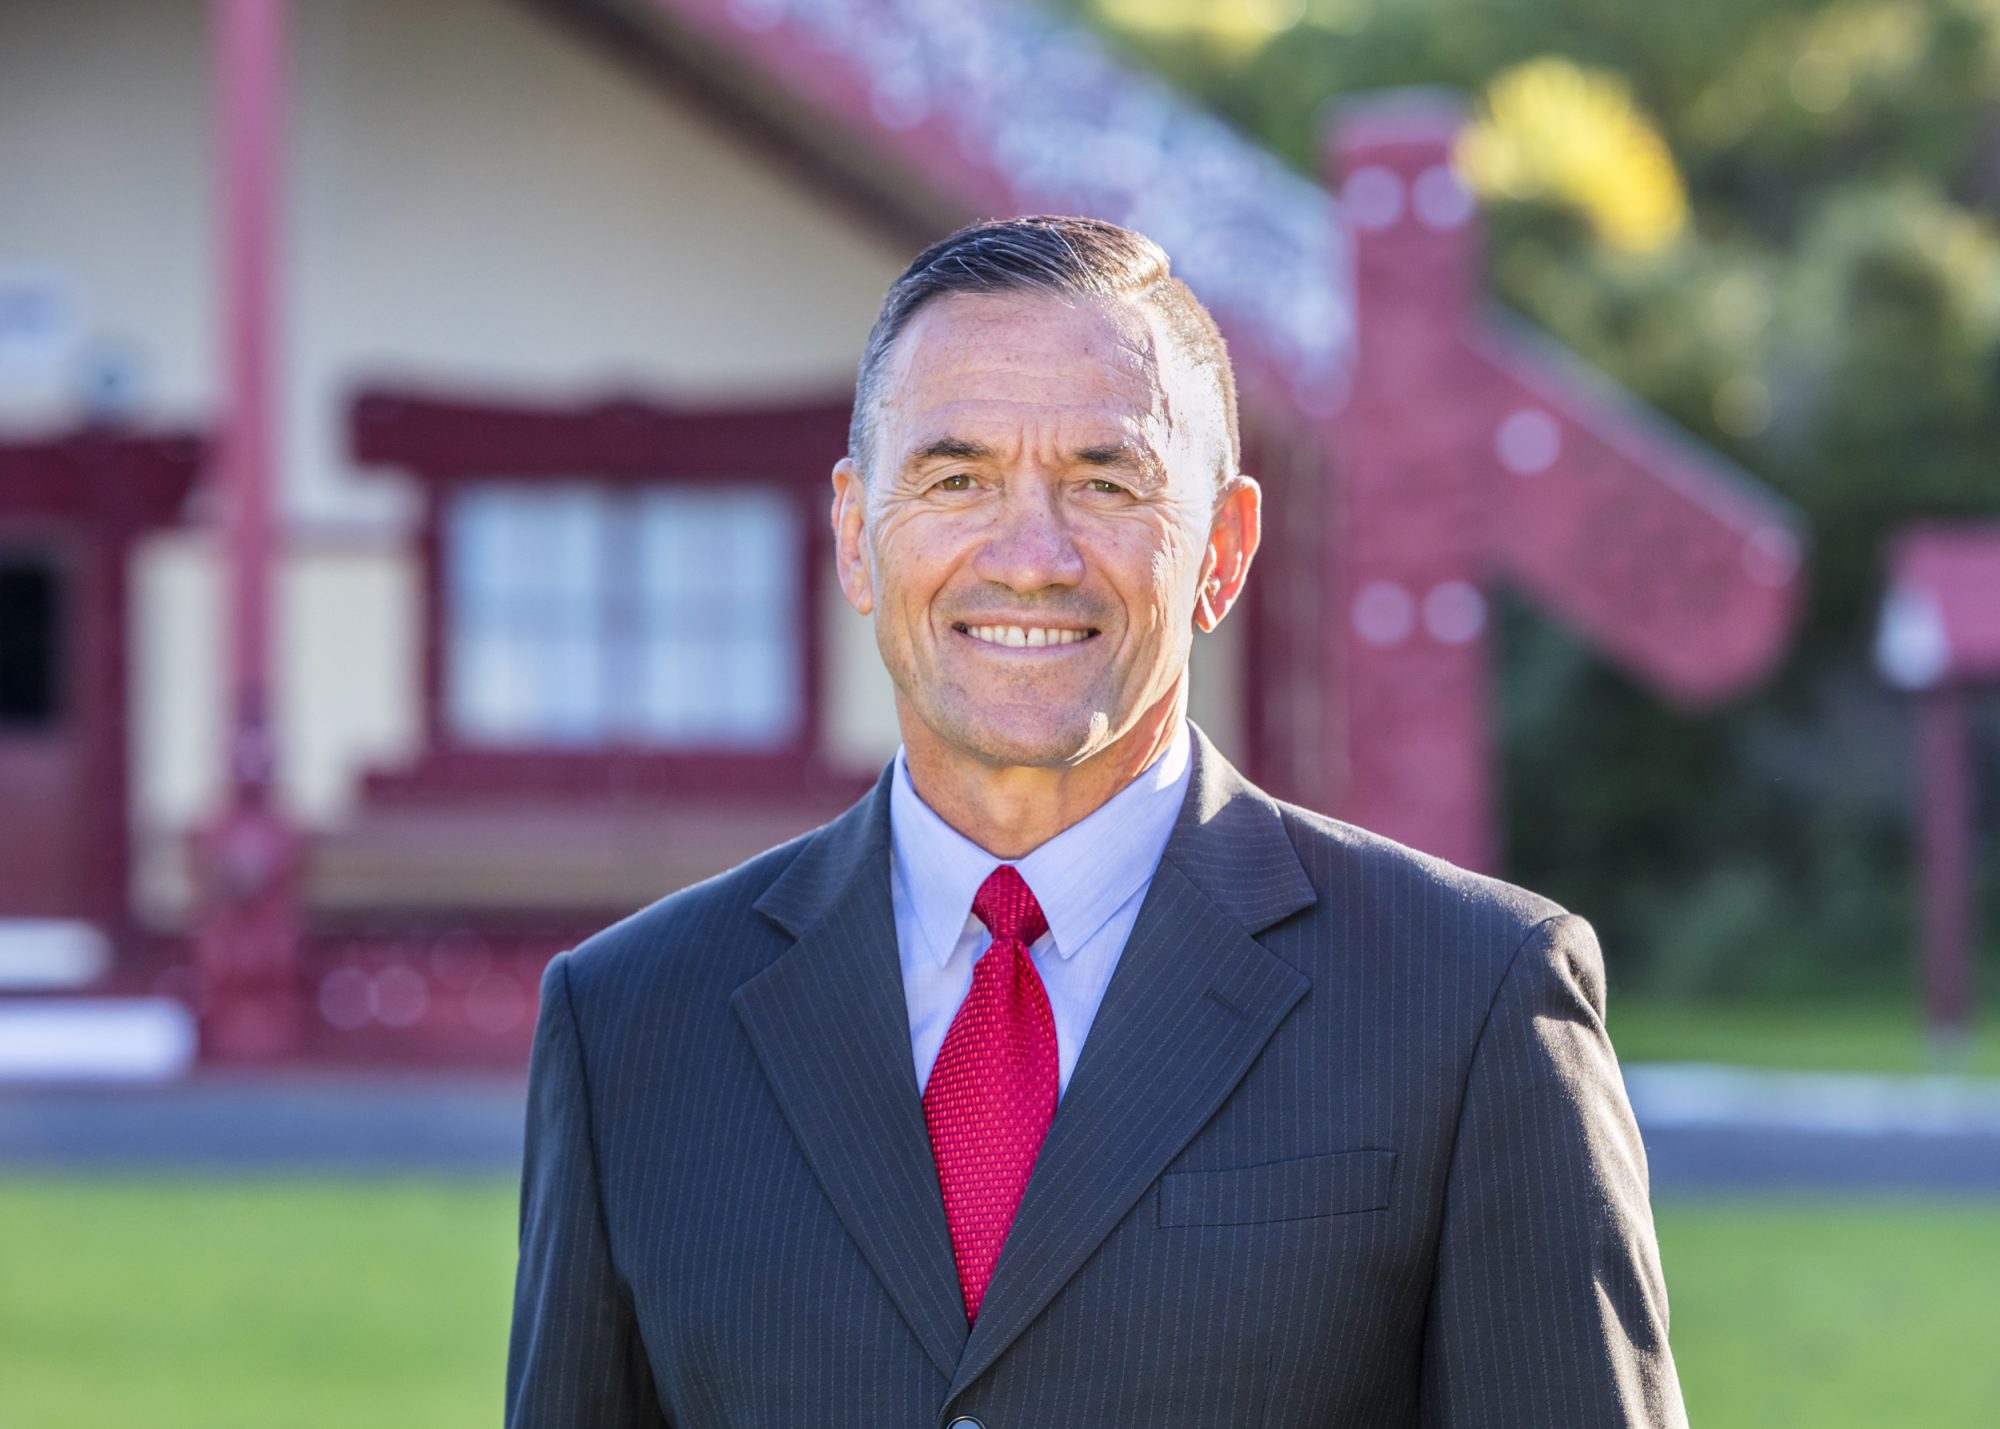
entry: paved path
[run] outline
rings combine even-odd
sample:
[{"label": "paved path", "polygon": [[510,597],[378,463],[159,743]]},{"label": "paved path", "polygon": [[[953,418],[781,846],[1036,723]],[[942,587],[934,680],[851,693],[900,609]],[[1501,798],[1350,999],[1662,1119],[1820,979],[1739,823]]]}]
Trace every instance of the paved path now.
[{"label": "paved path", "polygon": [[[523,1115],[521,1078],[452,1075],[295,1074],[275,1077],[207,1074],[168,1084],[145,1086],[0,1086],[0,1175],[24,1170],[303,1173],[449,1173],[512,1175],[518,1166]],[[1663,1196],[1742,1192],[1927,1193],[2000,1196],[2000,1083],[1944,1078],[1858,1078],[1759,1073],[1723,1068],[1632,1067],[1627,1080],[1647,1140],[1654,1187]]]},{"label": "paved path", "polygon": [[347,1171],[362,1173],[424,1171],[507,1173],[519,1167],[525,1082],[520,1078],[435,1075],[292,1074],[272,1077],[199,1075],[170,1084],[127,1086],[0,1086],[0,1172],[21,1169]]},{"label": "paved path", "polygon": [[1627,1086],[1646,1141],[1654,1191],[1659,1194],[1772,1190],[2000,1195],[2000,1081],[1960,1077],[1781,1072],[1693,1064],[1627,1067]]}]

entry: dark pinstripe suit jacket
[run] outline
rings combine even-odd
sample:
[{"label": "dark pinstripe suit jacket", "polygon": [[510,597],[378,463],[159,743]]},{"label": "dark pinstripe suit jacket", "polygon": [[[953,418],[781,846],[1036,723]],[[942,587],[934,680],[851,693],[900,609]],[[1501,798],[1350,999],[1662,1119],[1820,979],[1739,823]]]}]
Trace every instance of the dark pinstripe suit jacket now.
[{"label": "dark pinstripe suit jacket", "polygon": [[533,1058],[506,1419],[516,1429],[815,1425],[923,1429],[969,1414],[993,1429],[1201,1426],[1570,1426],[1683,1424],[1639,1141],[1602,1023],[1603,967],[1589,926],[1545,900],[1265,797],[1199,737],[1188,798],[1040,1156],[975,1329],[968,1334],[911,1061],[888,883],[888,780],[836,822],[636,914],[555,960],[546,975]]}]

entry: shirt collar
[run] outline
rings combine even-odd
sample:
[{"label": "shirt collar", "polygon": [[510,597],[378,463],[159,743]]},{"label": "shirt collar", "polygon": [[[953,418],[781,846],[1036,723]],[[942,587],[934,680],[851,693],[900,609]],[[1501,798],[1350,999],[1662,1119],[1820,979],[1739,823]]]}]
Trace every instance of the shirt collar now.
[{"label": "shirt collar", "polygon": [[[1089,815],[1014,862],[1044,911],[1057,954],[1068,960],[1151,878],[1181,810],[1191,766],[1191,739],[1184,719],[1165,752],[1134,780]],[[977,889],[1001,861],[952,828],[917,795],[909,779],[905,754],[897,751],[890,795],[893,869],[914,912],[926,954],[940,967],[948,964],[966,924]]]}]

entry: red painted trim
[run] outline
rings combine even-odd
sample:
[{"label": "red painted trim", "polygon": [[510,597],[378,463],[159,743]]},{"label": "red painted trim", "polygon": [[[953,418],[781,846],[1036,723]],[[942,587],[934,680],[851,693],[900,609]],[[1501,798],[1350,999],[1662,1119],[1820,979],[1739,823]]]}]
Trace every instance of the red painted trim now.
[{"label": "red painted trim", "polygon": [[422,512],[416,539],[422,608],[420,617],[421,717],[426,750],[440,750],[449,743],[449,732],[445,715],[447,692],[443,529],[446,489],[437,482],[424,482],[421,490]]},{"label": "red painted trim", "polygon": [[1917,827],[1920,864],[1923,999],[1931,1031],[1945,1037],[1969,1032],[1973,1018],[1973,950],[1977,945],[1974,890],[1977,864],[1976,778],[1968,692],[1961,687],[1949,686],[1923,692],[1914,703],[1917,756]]},{"label": "red painted trim", "polygon": [[[473,800],[496,794],[527,792],[557,797],[670,799],[694,793],[777,795],[850,783],[826,768],[820,752],[825,658],[820,639],[820,573],[831,556],[825,511],[831,466],[846,449],[849,403],[844,398],[803,404],[684,409],[627,397],[566,407],[377,391],[359,394],[351,410],[351,441],[357,462],[400,468],[419,482],[423,496],[417,542],[423,603],[421,669],[425,749],[410,767],[372,772],[365,785],[374,801]],[[800,583],[798,621],[805,634],[801,724],[793,739],[777,751],[749,753],[726,748],[664,751],[649,747],[499,749],[460,743],[447,720],[447,603],[443,529],[451,493],[464,485],[494,480],[579,479],[625,484],[764,482],[787,490],[799,506],[806,571]]]},{"label": "red painted trim", "polygon": [[220,457],[212,490],[215,523],[222,545],[227,653],[226,804],[203,830],[197,855],[202,887],[195,958],[207,992],[202,1005],[203,1056],[259,1063],[293,1052],[299,1032],[296,876],[302,861],[299,840],[274,798],[278,763],[275,652],[277,557],[275,453],[278,444],[279,276],[287,98],[286,0],[210,0],[213,91],[219,342],[223,363]]},{"label": "red painted trim", "polygon": [[[85,808],[103,810],[103,825],[118,824],[115,834],[81,849],[88,900],[120,932],[127,925],[132,850],[129,805],[129,751],[126,677],[129,543],[97,541],[81,550],[81,606],[76,630],[78,682],[91,698],[79,699],[72,707],[84,730],[98,729],[95,740],[86,736],[87,757],[83,771]],[[87,707],[100,691],[111,697],[112,709],[93,711]]]},{"label": "red painted trim", "polygon": [[276,440],[278,229],[286,109],[284,0],[214,0],[212,11],[213,60],[220,82],[215,91],[216,155],[222,181],[218,194],[221,341],[225,379],[218,459],[213,489],[225,563],[230,723],[226,774],[232,808],[266,805],[276,775],[273,652],[275,537],[272,507]]},{"label": "red painted trim", "polygon": [[127,540],[140,531],[174,522],[209,454],[202,438],[185,432],[141,434],[108,427],[85,427],[60,432],[0,437],[0,511],[10,515],[40,515],[75,519],[114,539]]},{"label": "red painted trim", "polygon": [[1935,682],[2000,682],[2000,523],[1922,521],[1905,527],[1895,535],[1888,548],[1888,588],[1892,598],[1919,599],[1929,606],[1942,640],[1941,662],[1933,677]]},{"label": "red painted trim", "polygon": [[848,787],[852,778],[829,772],[815,750],[794,745],[769,753],[747,753],[724,750],[664,751],[652,747],[609,744],[579,750],[541,747],[501,748],[466,745],[448,739],[427,749],[409,766],[369,772],[363,785],[370,802],[387,804],[435,800],[468,801],[529,793],[560,799],[671,799],[699,794],[786,797],[820,788]]},{"label": "red painted trim", "polygon": [[350,426],[353,457],[362,464],[395,466],[424,481],[588,475],[609,481],[751,477],[823,485],[846,445],[850,401],[845,397],[805,403],[712,408],[681,408],[624,396],[581,405],[546,405],[500,399],[479,400],[363,390],[353,403]]}]

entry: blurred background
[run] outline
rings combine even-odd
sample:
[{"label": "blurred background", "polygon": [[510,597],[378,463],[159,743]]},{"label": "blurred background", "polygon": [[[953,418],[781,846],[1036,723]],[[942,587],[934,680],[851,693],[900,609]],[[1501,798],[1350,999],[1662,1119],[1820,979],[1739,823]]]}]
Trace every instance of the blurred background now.
[{"label": "blurred background", "polygon": [[0,0],[0,1425],[460,1425],[497,1419],[512,1265],[521,1083],[542,964],[591,930],[828,818],[866,789],[897,743],[886,677],[832,579],[824,517],[860,348],[884,290],[920,246],[973,218],[1032,211],[1095,213],[1149,233],[1222,322],[1243,383],[1247,467],[1266,483],[1269,527],[1247,602],[1197,649],[1193,714],[1229,756],[1272,791],[1548,893],[1596,924],[1610,964],[1610,1026],[1648,1142],[1683,1386],[1697,1425],[2000,1424],[2000,1040],[1980,1013],[2000,936],[2000,0],[1503,0]]}]

